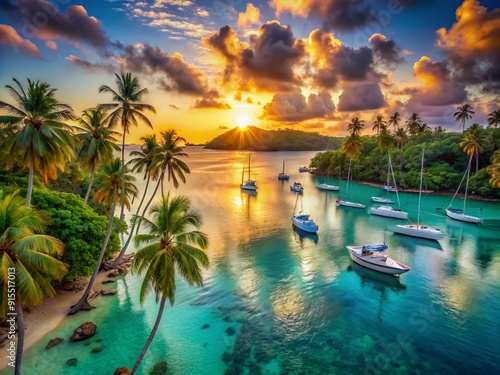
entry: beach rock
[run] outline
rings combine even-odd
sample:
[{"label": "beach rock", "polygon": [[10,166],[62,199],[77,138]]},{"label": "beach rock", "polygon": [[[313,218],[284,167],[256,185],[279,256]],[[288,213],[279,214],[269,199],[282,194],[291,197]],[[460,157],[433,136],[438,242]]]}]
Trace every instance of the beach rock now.
[{"label": "beach rock", "polygon": [[131,370],[126,367],[121,367],[119,368],[118,368],[114,371],[113,375],[129,375],[131,371]]},{"label": "beach rock", "polygon": [[96,308],[95,306],[89,305],[91,304],[87,301],[85,301],[82,305],[79,310],[89,311]]},{"label": "beach rock", "polygon": [[210,328],[210,325],[208,324],[204,324],[202,327],[202,329],[206,329]]},{"label": "beach rock", "polygon": [[51,339],[46,346],[45,349],[49,349],[59,344],[64,341],[64,339],[59,337],[56,338],[52,339]]},{"label": "beach rock", "polygon": [[233,336],[236,332],[235,328],[231,327],[228,327],[225,331],[225,333],[229,336]]},{"label": "beach rock", "polygon": [[101,351],[102,351],[103,348],[101,347],[95,347],[92,349],[92,353],[97,353]]},{"label": "beach rock", "polygon": [[74,366],[76,365],[78,361],[77,358],[72,358],[66,361],[66,363],[67,365]]},{"label": "beach rock", "polygon": [[102,285],[103,284],[115,283],[116,281],[117,280],[110,279],[108,280],[106,280],[102,281]]},{"label": "beach rock", "polygon": [[86,283],[83,279],[79,278],[78,277],[75,281],[71,282],[67,282],[62,284],[61,289],[67,291],[72,291],[77,292],[83,290],[85,287]]},{"label": "beach rock", "polygon": [[127,269],[124,267],[120,267],[113,269],[108,275],[108,277],[116,277],[127,273]]},{"label": "beach rock", "polygon": [[117,294],[117,290],[113,289],[102,289],[100,293],[101,295],[106,296],[111,295],[115,295]]},{"label": "beach rock", "polygon": [[148,375],[166,375],[168,366],[166,361],[161,361],[157,363],[156,363],[150,371],[149,371]]},{"label": "beach rock", "polygon": [[90,322],[85,322],[87,323],[84,323],[75,330],[71,338],[72,342],[85,340],[91,337],[96,333],[97,327],[94,323]]}]

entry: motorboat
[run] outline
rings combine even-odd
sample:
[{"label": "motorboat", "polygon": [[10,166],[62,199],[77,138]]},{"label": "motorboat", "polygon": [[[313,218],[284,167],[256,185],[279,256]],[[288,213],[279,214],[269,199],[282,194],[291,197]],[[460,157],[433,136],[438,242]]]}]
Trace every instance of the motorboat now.
[{"label": "motorboat", "polygon": [[384,244],[377,244],[379,245],[346,246],[349,252],[351,258],[356,264],[376,271],[397,276],[409,271],[409,267],[401,263],[396,261],[383,253],[389,247]]},{"label": "motorboat", "polygon": [[309,172],[312,170],[306,166],[302,166],[304,167],[300,167],[298,168],[299,172]]},{"label": "motorboat", "polygon": [[317,233],[319,228],[314,222],[314,221],[310,219],[310,215],[306,214],[301,214],[297,215],[292,216],[292,225],[297,228],[305,232],[310,233]]},{"label": "motorboat", "polygon": [[317,185],[318,189],[323,190],[335,191],[339,191],[340,190],[339,186],[335,185],[325,184],[327,183],[322,183]]},{"label": "motorboat", "polygon": [[342,199],[337,199],[336,202],[338,205],[348,207],[364,209],[366,206],[366,205],[359,203],[349,201]]},{"label": "motorboat", "polygon": [[392,204],[395,202],[389,198],[378,197],[376,196],[372,196],[371,199],[375,202],[379,203]]},{"label": "motorboat", "polygon": [[290,185],[290,189],[293,191],[301,193],[303,193],[304,188],[302,184],[299,182],[294,182],[293,185]]},{"label": "motorboat", "polygon": [[381,206],[371,208],[371,213],[375,215],[393,218],[405,220],[408,218],[408,213],[400,210],[401,209],[394,209],[393,207],[385,205],[381,205]]}]

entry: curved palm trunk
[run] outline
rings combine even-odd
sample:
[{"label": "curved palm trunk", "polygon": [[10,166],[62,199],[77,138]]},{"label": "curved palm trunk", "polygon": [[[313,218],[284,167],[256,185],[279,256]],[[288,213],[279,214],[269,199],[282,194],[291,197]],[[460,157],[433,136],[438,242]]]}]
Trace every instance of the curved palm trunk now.
[{"label": "curved palm trunk", "polygon": [[84,203],[87,205],[88,200],[92,186],[95,172],[95,167],[94,162],[91,167],[91,171],[89,179],[89,185],[84,199]]},{"label": "curved palm trunk", "polygon": [[144,208],[144,209],[141,216],[138,219],[137,227],[136,231],[136,235],[138,234],[141,224],[142,219],[146,213],[146,212],[153,200],[159,188],[164,177],[164,173],[162,172],[159,179],[154,191],[149,200]]},{"label": "curved palm trunk", "polygon": [[26,206],[29,208],[31,204],[31,200],[33,187],[34,169],[34,157],[32,153],[30,160],[28,185]]},{"label": "curved palm trunk", "polygon": [[87,300],[100,268],[104,255],[111,233],[114,215],[116,204],[116,189],[114,189],[113,198],[113,204],[112,206],[109,220],[106,234],[100,254],[93,273],[91,278],[84,293],[80,299],[76,304],[72,306],[68,314],[71,315],[75,314],[82,306]]},{"label": "curved palm trunk", "polygon": [[125,153],[124,149],[125,147],[125,142],[126,132],[124,128],[123,130],[122,147],[122,171],[121,192],[121,207],[119,219],[113,229],[117,229],[123,220],[124,216],[125,189],[124,179],[125,169],[125,161],[124,157]]},{"label": "curved palm trunk", "polygon": [[137,222],[140,209],[141,208],[147,193],[150,180],[150,176],[148,173],[148,176],[143,196],[136,211],[135,218],[136,216],[136,218],[133,223],[127,240],[123,246],[118,256],[110,265],[111,267],[115,267],[120,262],[128,247],[133,236],[133,234]]},{"label": "curved palm trunk", "polygon": [[164,309],[166,300],[167,299],[163,298],[161,300],[159,309],[157,317],[155,323],[151,332],[147,340],[145,345],[140,354],[133,368],[130,373],[130,375],[132,375],[136,372],[142,361],[142,360],[146,353],[156,333],[159,326]]},{"label": "curved palm trunk", "polygon": [[15,375],[20,375],[21,373],[22,356],[23,352],[24,342],[25,326],[22,308],[20,299],[16,296],[16,306],[17,330],[18,330],[17,335],[16,357],[15,364]]}]

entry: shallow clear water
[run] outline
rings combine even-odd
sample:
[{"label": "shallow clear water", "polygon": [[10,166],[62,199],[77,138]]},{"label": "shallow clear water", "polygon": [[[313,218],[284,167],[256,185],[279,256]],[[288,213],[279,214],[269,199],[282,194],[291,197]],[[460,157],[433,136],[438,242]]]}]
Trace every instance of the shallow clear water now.
[{"label": "shallow clear water", "polygon": [[[338,193],[318,190],[315,185],[327,179],[298,172],[298,166],[307,165],[314,152],[252,153],[252,164],[260,191],[254,195],[240,191],[241,172],[247,161],[247,153],[205,150],[190,146],[188,163],[192,171],[185,186],[177,190],[190,197],[193,207],[200,211],[204,222],[202,230],[209,234],[211,266],[205,273],[205,286],[200,289],[189,287],[179,280],[175,305],[166,309],[158,332],[139,372],[146,374],[157,361],[167,360],[170,375],[225,374],[495,374],[500,368],[500,204],[470,200],[471,214],[481,207],[486,221],[482,226],[454,221],[445,217],[443,208],[448,206],[451,197],[423,196],[421,222],[443,229],[448,237],[438,243],[393,234],[383,228],[403,221],[369,215],[370,196],[382,194],[382,189],[356,184],[351,185],[350,199],[369,204],[365,211],[335,205]],[[138,296],[141,279],[129,274],[117,282],[118,296],[97,299],[98,309],[71,317],[58,329],[25,353],[23,368],[25,374],[111,374],[119,366],[132,367],[155,320],[158,306],[152,297],[141,307]],[[384,241],[389,245],[388,255],[412,267],[399,279],[352,265],[345,245],[379,243]],[[297,209],[309,213],[319,226],[318,236],[303,236],[292,229],[290,220],[296,203]],[[75,327],[86,321],[94,321],[98,327],[97,334],[87,343],[68,343]],[[402,207],[415,222],[418,194],[401,194]],[[298,200],[288,187],[295,180],[305,185],[304,197]],[[282,182],[276,179],[285,157],[291,180]],[[43,349],[49,339],[64,336],[65,342],[47,351]],[[79,360],[76,366],[65,365],[73,356]],[[93,355],[91,349],[100,346],[103,350]]]}]

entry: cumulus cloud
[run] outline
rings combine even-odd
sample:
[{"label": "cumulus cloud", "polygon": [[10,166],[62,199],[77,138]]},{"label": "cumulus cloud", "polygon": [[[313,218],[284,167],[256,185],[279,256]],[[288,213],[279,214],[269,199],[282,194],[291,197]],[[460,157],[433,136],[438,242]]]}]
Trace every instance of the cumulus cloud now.
[{"label": "cumulus cloud", "polygon": [[299,81],[294,71],[294,66],[299,63],[305,54],[305,47],[302,40],[298,40],[294,37],[290,27],[281,25],[278,21],[270,21],[260,27],[258,33],[251,35],[249,43],[241,42],[232,28],[228,26],[222,28],[204,41],[207,46],[223,59],[225,64],[224,79],[225,84],[231,83],[234,78],[240,87],[247,89],[252,85],[259,90],[276,91],[290,91]]},{"label": "cumulus cloud", "polygon": [[239,14],[237,23],[238,27],[242,28],[242,29],[250,26],[258,24],[261,22],[260,19],[261,17],[259,8],[254,6],[252,3],[247,3],[247,7],[245,12],[240,12]]},{"label": "cumulus cloud", "polygon": [[350,112],[376,109],[384,107],[386,103],[380,87],[377,83],[353,83],[349,84],[344,84],[343,91],[339,98],[339,102],[338,107],[339,111],[352,111]]},{"label": "cumulus cloud", "polygon": [[198,99],[195,101],[194,108],[204,108],[223,109],[231,109],[230,105],[223,101],[219,101],[215,99],[211,98],[201,98],[203,99]]},{"label": "cumulus cloud", "polygon": [[336,108],[329,93],[310,94],[307,99],[299,92],[292,93],[276,93],[270,103],[264,105],[261,118],[269,120],[288,122],[298,122],[310,119],[330,117]]},{"label": "cumulus cloud", "polygon": [[68,7],[65,14],[61,13],[57,7],[51,2],[43,0],[11,0],[0,3],[0,10],[11,20],[15,23],[21,24],[20,32],[27,37],[34,37],[44,40],[61,39],[73,42],[85,42],[90,44],[101,52],[105,52],[109,46],[115,44],[110,41],[101,27],[101,22],[93,16],[89,16],[85,8],[80,5],[73,5]]},{"label": "cumulus cloud", "polygon": [[448,31],[445,27],[437,30],[437,46],[441,47],[447,54],[448,60],[456,72],[456,77],[466,83],[486,84],[500,81],[500,45],[500,7],[488,13],[486,7],[481,6],[478,0],[464,0],[463,4],[456,11],[456,22]]},{"label": "cumulus cloud", "polygon": [[369,38],[369,42],[372,48],[373,53],[376,58],[383,64],[390,67],[404,62],[405,60],[402,56],[403,50],[398,46],[394,40],[389,40],[384,35],[376,33]]},{"label": "cumulus cloud", "polygon": [[41,55],[36,45],[30,41],[22,38],[12,26],[4,24],[0,24],[0,45],[7,45],[12,47],[12,52],[16,52],[20,50],[30,55],[40,58]]},{"label": "cumulus cloud", "polygon": [[57,51],[58,47],[56,43],[54,41],[48,40],[50,41],[46,41],[45,46],[51,50],[56,51]]}]

